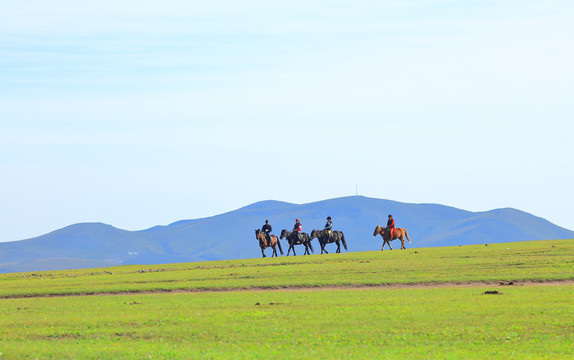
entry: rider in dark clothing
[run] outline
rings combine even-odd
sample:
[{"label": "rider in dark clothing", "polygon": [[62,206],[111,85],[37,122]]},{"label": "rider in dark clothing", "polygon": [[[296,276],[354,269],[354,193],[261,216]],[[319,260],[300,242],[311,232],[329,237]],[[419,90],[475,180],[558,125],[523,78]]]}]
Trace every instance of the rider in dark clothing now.
[{"label": "rider in dark clothing", "polygon": [[332,223],[330,215],[328,218],[327,216],[327,223],[325,225],[323,230],[328,232],[328,236],[330,237],[331,236],[332,228],[333,224]]},{"label": "rider in dark clothing", "polygon": [[271,237],[270,232],[271,234],[272,228],[270,224],[269,225],[269,220],[265,220],[265,224],[262,226],[261,230],[265,235],[267,239],[269,246],[271,243]]}]

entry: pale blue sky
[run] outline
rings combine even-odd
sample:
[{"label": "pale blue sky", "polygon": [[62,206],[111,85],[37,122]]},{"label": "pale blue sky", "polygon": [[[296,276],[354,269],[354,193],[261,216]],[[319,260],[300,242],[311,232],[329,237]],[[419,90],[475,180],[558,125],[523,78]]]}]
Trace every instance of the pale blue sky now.
[{"label": "pale blue sky", "polygon": [[438,203],[475,211],[513,206],[574,230],[574,163],[574,69],[574,2],[560,1],[217,1],[196,5],[188,1],[6,1],[0,14],[0,215],[0,242],[30,238],[76,222],[99,221],[130,230],[221,213],[261,200],[272,199],[300,203],[354,194],[357,183],[361,195],[415,203]]}]

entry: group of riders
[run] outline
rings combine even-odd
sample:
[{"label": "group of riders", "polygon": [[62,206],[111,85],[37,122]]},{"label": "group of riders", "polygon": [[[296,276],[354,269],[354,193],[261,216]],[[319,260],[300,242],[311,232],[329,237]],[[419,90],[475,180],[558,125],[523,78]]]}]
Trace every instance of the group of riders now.
[{"label": "group of riders", "polygon": [[[265,220],[265,224],[262,226],[261,231],[265,236],[267,241],[267,245],[270,246],[271,242],[271,235],[272,227],[269,223],[269,220]],[[392,238],[394,236],[395,228],[395,221],[392,216],[393,215],[388,215],[388,218],[386,230]],[[333,226],[332,218],[328,215],[327,220],[323,230],[327,232],[330,236],[332,232]],[[295,224],[293,228],[293,233],[297,235],[302,232],[302,225],[299,219],[297,217]]]}]

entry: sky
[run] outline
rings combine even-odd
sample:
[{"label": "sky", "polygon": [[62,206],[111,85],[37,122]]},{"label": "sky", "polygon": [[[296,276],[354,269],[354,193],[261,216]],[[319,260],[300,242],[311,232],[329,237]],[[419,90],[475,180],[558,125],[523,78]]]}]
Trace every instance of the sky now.
[{"label": "sky", "polygon": [[512,206],[574,231],[574,65],[574,3],[570,1],[369,1],[259,1],[139,1],[3,0],[0,26],[0,241],[12,241],[35,237],[78,222],[102,222],[127,230],[139,230],[180,220],[214,216],[264,199],[303,203],[357,194],[409,203],[438,203],[475,212]]}]

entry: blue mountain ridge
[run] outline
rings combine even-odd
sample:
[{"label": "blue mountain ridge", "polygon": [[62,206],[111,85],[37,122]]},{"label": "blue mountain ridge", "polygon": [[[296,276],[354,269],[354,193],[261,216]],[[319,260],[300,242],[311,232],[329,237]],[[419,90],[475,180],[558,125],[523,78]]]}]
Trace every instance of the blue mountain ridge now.
[{"label": "blue mountain ridge", "polygon": [[[295,204],[277,201],[262,201],[219,215],[199,219],[178,221],[166,226],[158,226],[138,231],[128,231],[100,223],[85,223],[75,224],[32,239],[0,243],[0,272],[42,271],[113,266],[125,264],[158,264],[261,257],[261,252],[253,230],[261,227],[265,219],[269,219],[275,234],[279,235],[282,229],[291,229],[296,218],[300,218],[305,232],[322,228],[328,215],[333,218],[334,229],[344,231],[350,251],[369,251],[381,249],[382,240],[381,236],[373,237],[373,231],[376,225],[386,225],[387,214],[393,214],[398,227],[406,228],[413,244],[406,243],[407,248],[465,245],[491,243],[574,238],[574,232],[556,225],[542,218],[511,208],[498,209],[482,212],[472,212],[437,204],[412,204],[360,196],[352,196],[301,204]],[[400,243],[396,241],[392,243],[394,249],[400,249]],[[335,251],[335,245],[328,244],[327,251]],[[303,254],[303,247],[296,247],[297,254]],[[287,251],[287,242],[282,240],[283,250]],[[316,250],[320,248],[314,239]]]}]

